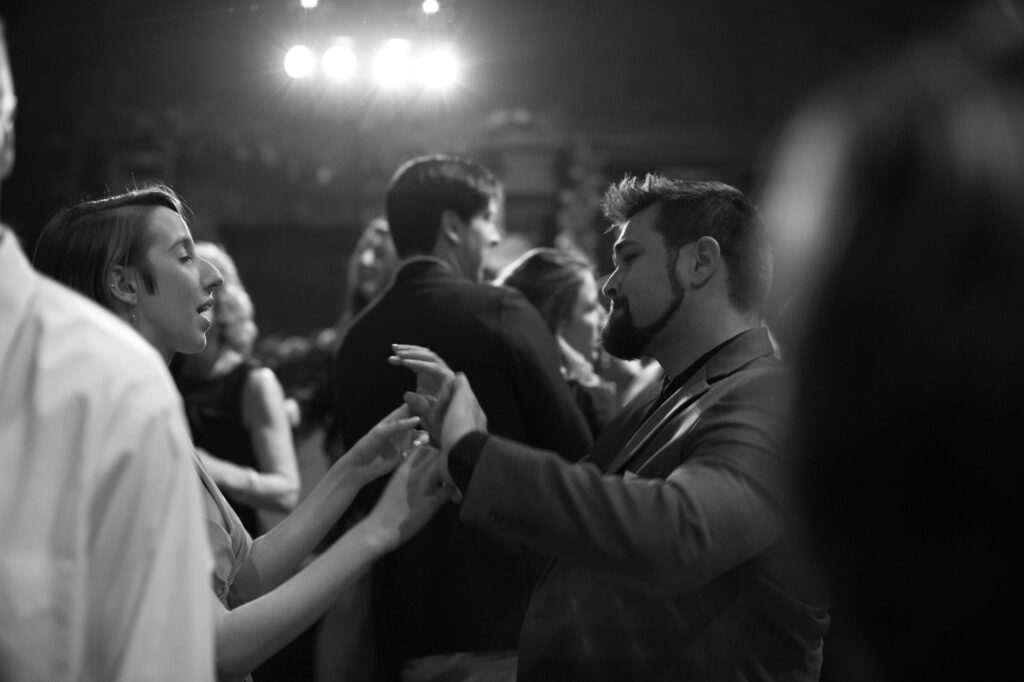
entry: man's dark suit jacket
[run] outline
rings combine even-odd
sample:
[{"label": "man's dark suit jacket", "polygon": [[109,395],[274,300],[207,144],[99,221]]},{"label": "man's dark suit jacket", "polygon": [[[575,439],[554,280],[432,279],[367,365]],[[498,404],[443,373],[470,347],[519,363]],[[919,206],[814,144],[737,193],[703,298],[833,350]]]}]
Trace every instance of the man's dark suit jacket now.
[{"label": "man's dark suit jacket", "polygon": [[[356,319],[340,343],[335,366],[336,408],[344,443],[352,444],[402,402],[403,392],[415,389],[415,374],[387,363],[392,343],[418,344],[434,349],[455,371],[465,372],[486,411],[493,432],[577,459],[589,452],[592,437],[561,374],[557,346],[539,314],[517,291],[467,281],[438,260],[422,258],[404,263],[387,291]],[[460,524],[456,505],[448,505],[417,537],[374,567],[374,604],[379,650],[384,665],[393,669],[409,658],[448,652],[515,649],[529,596],[547,561],[515,543]],[[367,493],[375,499],[383,485]],[[361,504],[367,508],[373,500],[364,497]]]},{"label": "man's dark suit jacket", "polygon": [[469,524],[524,543],[556,558],[533,596],[520,638],[519,681],[578,680],[625,682],[630,680],[769,681],[817,680],[828,617],[791,536],[784,532],[789,520],[788,455],[781,442],[787,410],[786,378],[764,329],[750,330],[726,345],[645,420],[650,401],[612,422],[599,438],[589,463],[572,465],[548,454],[493,436],[484,441],[466,487],[461,517]]}]

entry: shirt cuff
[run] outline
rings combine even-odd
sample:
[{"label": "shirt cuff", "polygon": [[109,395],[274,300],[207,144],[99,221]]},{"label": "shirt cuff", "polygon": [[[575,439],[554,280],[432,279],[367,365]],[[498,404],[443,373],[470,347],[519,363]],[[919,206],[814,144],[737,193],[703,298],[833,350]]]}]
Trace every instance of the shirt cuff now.
[{"label": "shirt cuff", "polygon": [[488,438],[488,434],[481,431],[474,431],[463,436],[450,450],[447,457],[446,478],[451,478],[448,482],[454,485],[460,492],[464,493],[468,487],[472,477],[473,472]]}]

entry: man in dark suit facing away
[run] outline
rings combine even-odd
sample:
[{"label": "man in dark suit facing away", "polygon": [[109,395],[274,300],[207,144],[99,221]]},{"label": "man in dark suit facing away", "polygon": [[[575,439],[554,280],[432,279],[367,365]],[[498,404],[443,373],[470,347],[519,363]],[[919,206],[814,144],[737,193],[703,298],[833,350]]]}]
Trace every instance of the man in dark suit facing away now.
[{"label": "man in dark suit facing away", "polygon": [[[417,386],[411,373],[387,363],[394,343],[427,345],[443,353],[453,367],[471,377],[495,433],[578,460],[592,445],[587,426],[561,373],[557,345],[535,309],[517,292],[480,283],[484,251],[499,242],[504,193],[498,180],[481,165],[457,157],[436,156],[411,159],[396,172],[386,194],[386,216],[401,263],[391,283],[380,298],[358,316],[340,342],[335,365],[336,412],[343,443],[354,443]],[[438,515],[417,539],[378,564],[373,573],[373,607],[381,669],[392,677],[404,668],[406,679],[465,679],[476,670],[514,669],[514,653],[530,593],[546,561],[515,542],[461,525],[454,505]]]},{"label": "man in dark suit facing away", "polygon": [[[602,432],[588,461],[576,464],[487,432],[488,412],[476,404],[465,375],[447,381],[430,416],[432,436],[440,440],[446,479],[465,494],[460,517],[467,524],[525,544],[557,558],[534,593],[520,637],[519,682],[567,680],[609,681],[808,682],[818,678],[828,617],[791,525],[790,460],[785,441],[788,382],[759,314],[770,276],[770,258],[756,210],[741,192],[721,183],[676,182],[650,176],[625,179],[605,194],[606,213],[619,230],[614,249],[616,268],[604,288],[613,308],[602,337],[606,350],[619,357],[653,356],[667,373],[661,394],[620,415]],[[424,349],[401,349],[402,361],[436,380],[447,373]],[[410,398],[409,402],[422,410],[422,398]]]}]

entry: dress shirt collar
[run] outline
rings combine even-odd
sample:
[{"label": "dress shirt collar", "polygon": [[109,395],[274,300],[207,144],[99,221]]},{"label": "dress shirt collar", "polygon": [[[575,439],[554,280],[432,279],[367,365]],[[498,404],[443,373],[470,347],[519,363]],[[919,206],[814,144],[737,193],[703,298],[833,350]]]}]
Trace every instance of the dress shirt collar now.
[{"label": "dress shirt collar", "polygon": [[702,355],[684,370],[674,377],[669,376],[667,372],[663,379],[660,400],[664,401],[687,382],[713,357],[738,338],[751,330],[745,330],[727,339]]},{"label": "dress shirt collar", "polygon": [[457,274],[451,264],[444,260],[436,256],[426,255],[415,255],[401,261],[398,267],[399,270],[405,269],[406,267],[420,263],[429,263],[438,264],[448,271],[453,274]]},{"label": "dress shirt collar", "polygon": [[690,381],[700,370],[706,366],[710,359],[749,331],[747,330],[729,338],[702,355],[683,371],[673,377],[666,373],[662,380],[660,395],[652,402],[645,415],[644,420],[648,418],[670,397]]},{"label": "dress shirt collar", "polygon": [[0,224],[0,360],[4,357],[35,293],[38,276],[22,252],[16,236],[11,230]]}]

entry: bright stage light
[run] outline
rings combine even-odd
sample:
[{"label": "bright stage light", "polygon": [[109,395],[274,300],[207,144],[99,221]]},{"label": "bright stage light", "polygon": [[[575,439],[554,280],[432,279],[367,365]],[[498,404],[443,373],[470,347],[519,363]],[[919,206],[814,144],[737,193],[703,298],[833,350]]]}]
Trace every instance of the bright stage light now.
[{"label": "bright stage light", "polygon": [[428,15],[432,15],[437,13],[440,9],[440,5],[438,0],[423,0],[421,7],[423,12]]},{"label": "bright stage light", "polygon": [[419,63],[418,75],[421,85],[425,88],[432,90],[444,90],[457,83],[459,75],[459,65],[450,47],[433,50],[425,54]]},{"label": "bright stage light", "polygon": [[357,64],[357,57],[348,40],[334,45],[325,51],[322,58],[322,67],[325,73],[331,78],[338,81],[348,81],[355,75]]},{"label": "bright stage light", "polygon": [[380,86],[393,89],[399,89],[406,84],[410,75],[410,45],[408,41],[401,39],[391,39],[386,42],[377,54],[373,64],[373,75]]},{"label": "bright stage light", "polygon": [[311,74],[315,67],[315,58],[312,51],[306,45],[295,45],[287,51],[284,60],[284,67],[287,74],[291,77],[297,79],[305,78]]},{"label": "bright stage light", "polygon": [[318,0],[300,0],[301,7],[308,9],[312,9],[316,8],[318,4]]}]

